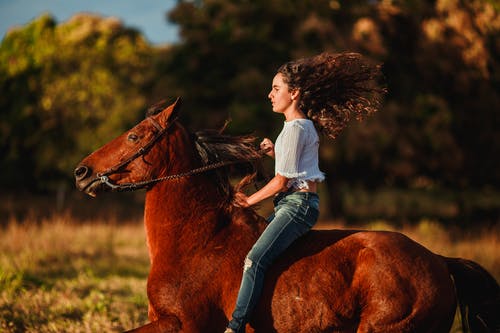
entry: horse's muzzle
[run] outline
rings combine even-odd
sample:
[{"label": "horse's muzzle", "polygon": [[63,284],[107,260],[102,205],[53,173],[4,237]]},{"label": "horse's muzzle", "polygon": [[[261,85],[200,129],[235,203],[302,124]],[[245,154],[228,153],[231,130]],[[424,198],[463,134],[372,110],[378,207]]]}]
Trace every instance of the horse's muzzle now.
[{"label": "horse's muzzle", "polygon": [[75,182],[77,189],[95,198],[96,193],[100,191],[102,187],[102,183],[99,178],[95,177],[91,177],[93,173],[92,169],[84,165],[80,165],[74,170]]},{"label": "horse's muzzle", "polygon": [[92,170],[88,167],[83,165],[79,165],[74,171],[74,175],[77,182],[86,178],[92,173]]}]

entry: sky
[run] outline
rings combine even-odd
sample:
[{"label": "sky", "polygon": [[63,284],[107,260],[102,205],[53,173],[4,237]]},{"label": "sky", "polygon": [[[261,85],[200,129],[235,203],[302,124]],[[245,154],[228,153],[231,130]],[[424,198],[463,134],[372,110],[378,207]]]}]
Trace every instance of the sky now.
[{"label": "sky", "polygon": [[142,32],[149,42],[154,44],[175,43],[178,39],[178,30],[176,26],[168,22],[166,18],[166,13],[176,5],[177,0],[0,0],[0,39],[3,39],[10,27],[15,26],[24,25],[44,13],[50,13],[56,20],[59,23],[66,21],[76,13],[85,12],[97,13],[103,16],[114,16],[120,18],[125,26],[137,29]]}]

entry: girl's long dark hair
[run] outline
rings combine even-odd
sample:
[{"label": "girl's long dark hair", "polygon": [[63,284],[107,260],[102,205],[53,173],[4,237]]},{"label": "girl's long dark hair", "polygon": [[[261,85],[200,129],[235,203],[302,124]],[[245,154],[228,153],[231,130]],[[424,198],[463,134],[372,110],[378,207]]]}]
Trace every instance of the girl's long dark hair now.
[{"label": "girl's long dark hair", "polygon": [[300,93],[299,109],[310,119],[315,123],[319,131],[332,138],[336,137],[352,118],[362,120],[365,116],[377,111],[379,108],[386,89],[379,85],[382,78],[381,65],[371,63],[360,54],[347,52],[337,54],[325,53],[312,57],[289,62],[281,66],[278,70],[283,76],[290,89],[299,89]]}]

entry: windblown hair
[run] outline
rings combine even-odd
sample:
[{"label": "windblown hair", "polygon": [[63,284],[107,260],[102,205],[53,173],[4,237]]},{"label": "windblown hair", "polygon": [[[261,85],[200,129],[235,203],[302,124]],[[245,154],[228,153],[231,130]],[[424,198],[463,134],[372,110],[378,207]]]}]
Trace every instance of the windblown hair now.
[{"label": "windblown hair", "polygon": [[376,112],[379,108],[386,89],[378,85],[382,78],[381,65],[370,63],[358,53],[341,53],[337,54],[323,53],[314,57],[301,59],[285,63],[276,71],[284,76],[284,82],[288,84],[290,90],[299,89],[300,93],[299,108],[306,116],[314,122],[320,132],[332,138],[336,137],[353,117],[360,121],[370,114]]}]

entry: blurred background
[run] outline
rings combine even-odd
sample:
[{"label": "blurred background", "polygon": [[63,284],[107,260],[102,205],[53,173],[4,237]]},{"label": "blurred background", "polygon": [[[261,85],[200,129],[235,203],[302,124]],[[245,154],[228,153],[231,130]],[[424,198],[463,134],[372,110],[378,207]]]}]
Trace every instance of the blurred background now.
[{"label": "blurred background", "polygon": [[[334,141],[323,137],[320,167],[328,176],[321,188],[323,224],[404,229],[423,242],[437,252],[478,258],[499,277],[500,163],[500,4],[499,0],[260,0],[70,1],[0,0],[0,155],[0,220],[5,254],[14,255],[36,240],[54,257],[40,259],[43,265],[23,267],[19,262],[4,261],[0,274],[0,288],[26,290],[27,286],[45,286],[58,271],[48,270],[46,261],[64,262],[55,253],[85,253],[94,262],[110,253],[111,259],[102,264],[102,271],[94,271],[91,264],[82,264],[92,277],[106,275],[104,267],[117,263],[117,252],[145,254],[136,249],[121,250],[108,244],[123,243],[113,225],[131,221],[140,225],[144,193],[110,194],[91,200],[73,188],[73,169],[82,158],[144,118],[146,107],[163,99],[183,98],[181,121],[192,130],[221,127],[230,118],[229,132],[275,138],[282,126],[282,117],[273,113],[267,97],[275,70],[286,61],[325,52],[357,51],[382,65],[389,92],[380,111],[362,123],[354,122]],[[96,282],[89,290],[102,290],[102,294],[78,293],[78,300],[92,295],[87,310],[68,308],[62,317],[78,320],[110,309],[112,303]],[[88,245],[69,251],[64,246],[86,232],[65,230],[67,221],[99,223],[103,245],[92,236],[96,249]],[[14,301],[0,308],[0,326],[14,332],[27,331],[25,310]],[[140,272],[119,266],[114,269],[142,282],[147,274],[147,260],[136,259]],[[477,238],[455,252],[450,247],[468,235],[482,235],[488,240],[478,245]],[[56,266],[65,275],[80,277],[81,267]],[[112,317],[110,329],[129,327],[130,322]],[[145,292],[140,288],[134,300],[141,308],[145,303]],[[43,232],[63,237],[60,244],[52,238],[36,237]],[[30,222],[50,229],[22,229]],[[480,254],[472,255],[472,248],[479,248]],[[146,317],[127,317],[140,322]],[[134,229],[124,239],[142,229]],[[143,238],[137,242],[145,248]]]},{"label": "blurred background", "polygon": [[[381,111],[363,123],[354,123],[335,141],[323,139],[320,165],[327,175],[327,182],[322,191],[328,204],[323,205],[323,217],[356,220],[380,218],[411,221],[426,217],[457,224],[497,223],[500,215],[500,117],[500,38],[499,2],[494,0],[380,1],[228,1],[149,1],[138,3],[131,1],[44,1],[23,1],[1,1],[3,37],[0,48],[0,129],[2,218],[8,217],[15,204],[11,198],[42,195],[44,208],[68,209],[74,191],[72,172],[79,160],[143,118],[146,107],[162,99],[172,100],[182,95],[184,122],[193,130],[221,127],[227,118],[232,120],[228,131],[275,138],[281,127],[281,116],[272,113],[267,96],[272,78],[278,66],[286,61],[323,52],[357,51],[382,64],[389,92]],[[6,27],[10,19],[15,26]]]}]

